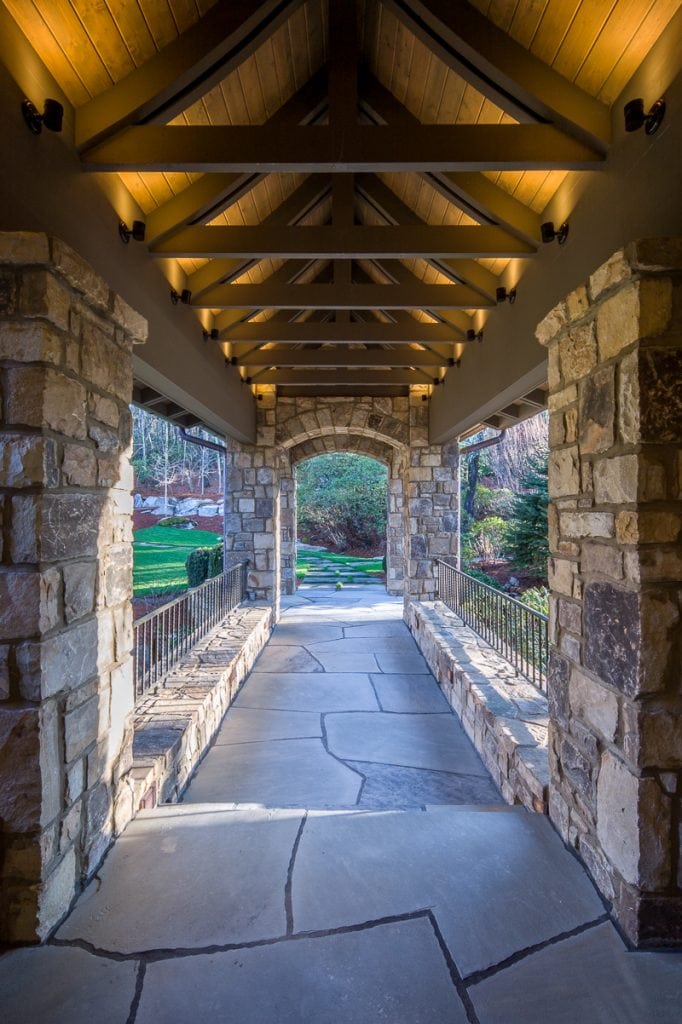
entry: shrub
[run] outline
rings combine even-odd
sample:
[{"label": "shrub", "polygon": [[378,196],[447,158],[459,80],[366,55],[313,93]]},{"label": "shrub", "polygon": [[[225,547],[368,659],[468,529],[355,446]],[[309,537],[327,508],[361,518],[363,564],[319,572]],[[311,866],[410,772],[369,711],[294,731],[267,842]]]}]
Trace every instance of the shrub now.
[{"label": "shrub", "polygon": [[194,529],[194,524],[187,517],[181,516],[170,516],[159,520],[157,526],[168,527],[175,527],[185,529]]},{"label": "shrub", "polygon": [[549,615],[549,588],[542,586],[527,589],[518,599],[532,609],[545,615]]},{"label": "shrub", "polygon": [[206,547],[196,549],[190,553],[186,560],[186,568],[188,579],[189,588],[197,587],[207,579],[217,576],[222,572],[223,562],[223,554],[221,544],[210,548]]},{"label": "shrub", "polygon": [[465,571],[468,575],[481,582],[495,589],[502,591],[503,589],[502,585],[493,577],[481,570],[467,567]]},{"label": "shrub", "polygon": [[508,525],[500,516],[490,516],[486,518],[472,523],[468,532],[467,539],[474,556],[486,561],[498,561],[505,552],[507,540]]}]

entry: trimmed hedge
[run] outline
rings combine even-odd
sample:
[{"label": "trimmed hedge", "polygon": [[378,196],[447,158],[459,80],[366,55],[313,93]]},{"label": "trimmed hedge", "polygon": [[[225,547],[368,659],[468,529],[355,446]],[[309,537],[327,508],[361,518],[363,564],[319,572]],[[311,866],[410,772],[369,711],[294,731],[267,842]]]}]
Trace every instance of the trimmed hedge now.
[{"label": "trimmed hedge", "polygon": [[190,553],[186,560],[186,568],[188,579],[189,588],[197,587],[207,579],[220,575],[223,569],[223,557],[222,544],[211,547],[197,548]]}]

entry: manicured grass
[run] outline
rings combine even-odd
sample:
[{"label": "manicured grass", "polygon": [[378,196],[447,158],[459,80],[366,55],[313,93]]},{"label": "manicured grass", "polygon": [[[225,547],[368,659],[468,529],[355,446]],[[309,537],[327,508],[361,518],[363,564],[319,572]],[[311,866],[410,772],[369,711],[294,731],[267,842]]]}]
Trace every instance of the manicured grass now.
[{"label": "manicured grass", "polygon": [[198,547],[210,547],[220,542],[220,535],[207,531],[199,530],[184,530],[172,527],[153,526],[135,531],[133,550],[134,557],[133,572],[134,596],[139,597],[181,592],[187,588],[188,583],[185,566],[186,558],[192,550]]}]

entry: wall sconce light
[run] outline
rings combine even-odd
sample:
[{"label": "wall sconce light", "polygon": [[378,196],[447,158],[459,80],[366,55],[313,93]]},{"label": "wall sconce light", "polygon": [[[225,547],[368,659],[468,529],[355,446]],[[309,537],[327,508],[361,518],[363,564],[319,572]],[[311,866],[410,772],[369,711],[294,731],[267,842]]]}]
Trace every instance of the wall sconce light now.
[{"label": "wall sconce light", "polygon": [[175,289],[171,289],[170,294],[171,302],[176,306],[179,302],[188,305],[191,301],[192,292],[188,289],[183,289],[180,293]]},{"label": "wall sconce light", "polygon": [[205,342],[209,340],[209,337],[211,340],[218,341],[219,339],[219,330],[216,328],[214,328],[209,331],[205,329],[202,330],[202,334]]},{"label": "wall sconce light", "polygon": [[[466,339],[471,342],[475,341],[479,342],[479,343],[483,341],[483,330],[479,330],[477,333],[474,329],[468,329],[466,333]],[[458,359],[457,363],[460,361]]]},{"label": "wall sconce light", "polygon": [[501,303],[507,301],[511,304],[515,304],[517,293],[516,288],[513,288],[508,291],[505,287],[501,286],[496,289],[496,302]]},{"label": "wall sconce light", "polygon": [[128,244],[131,238],[141,242],[145,240],[146,230],[146,226],[144,222],[140,220],[133,221],[131,229],[124,221],[120,220],[118,225],[119,237],[124,244]]},{"label": "wall sconce light", "polygon": [[642,98],[636,98],[625,104],[624,110],[625,132],[635,132],[643,126],[647,135],[652,135],[656,133],[664,118],[666,110],[666,103],[662,98],[656,101],[647,113],[644,112],[644,102]]},{"label": "wall sconce light", "polygon": [[562,223],[558,230],[556,230],[552,221],[541,224],[541,238],[544,243],[550,243],[556,239],[559,245],[563,245],[567,240],[569,233],[569,225],[568,220]]},{"label": "wall sconce light", "polygon": [[33,103],[29,99],[24,99],[21,106],[23,117],[30,130],[35,134],[41,134],[43,125],[49,130],[58,133],[62,131],[64,110],[63,106],[59,101],[47,98],[44,103],[43,113],[41,114]]}]

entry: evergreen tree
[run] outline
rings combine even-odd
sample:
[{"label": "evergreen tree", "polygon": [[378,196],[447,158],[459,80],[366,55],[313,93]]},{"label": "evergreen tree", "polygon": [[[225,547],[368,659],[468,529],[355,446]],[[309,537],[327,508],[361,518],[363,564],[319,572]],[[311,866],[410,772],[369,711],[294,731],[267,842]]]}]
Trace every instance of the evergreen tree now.
[{"label": "evergreen tree", "polygon": [[540,448],[529,458],[525,469],[521,475],[520,483],[522,490],[513,496],[513,509],[508,529],[507,545],[514,562],[518,567],[535,571],[544,575],[547,570],[547,560],[549,556],[547,506],[548,508],[548,475],[547,471],[548,453],[547,448]]}]

